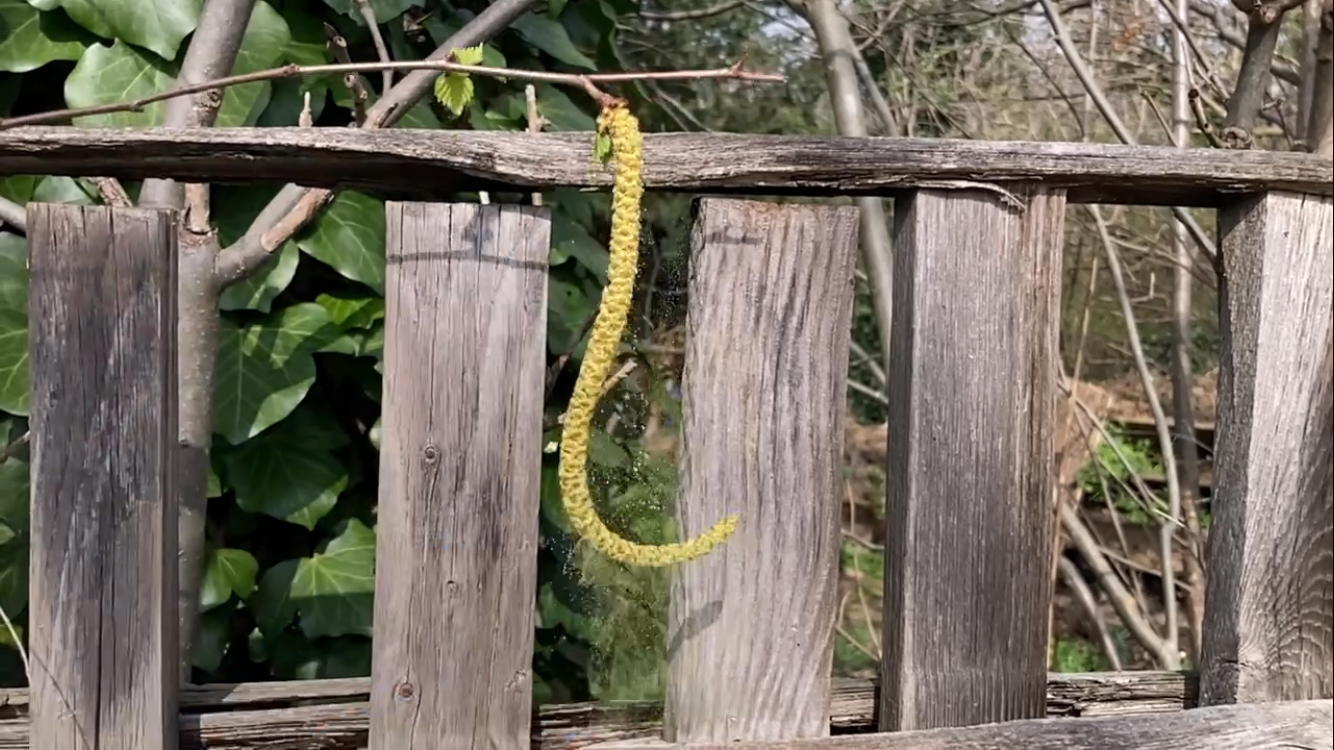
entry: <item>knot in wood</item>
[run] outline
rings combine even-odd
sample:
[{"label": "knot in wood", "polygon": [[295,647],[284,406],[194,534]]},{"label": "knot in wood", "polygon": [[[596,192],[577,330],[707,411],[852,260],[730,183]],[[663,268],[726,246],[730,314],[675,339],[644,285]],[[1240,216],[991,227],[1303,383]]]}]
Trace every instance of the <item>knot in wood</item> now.
[{"label": "knot in wood", "polygon": [[438,447],[432,444],[427,444],[423,449],[422,453],[425,463],[430,464],[434,464],[438,462],[439,458],[439,451]]},{"label": "knot in wood", "polygon": [[397,699],[410,700],[415,696],[415,688],[413,684],[409,682],[401,682],[395,691]]}]

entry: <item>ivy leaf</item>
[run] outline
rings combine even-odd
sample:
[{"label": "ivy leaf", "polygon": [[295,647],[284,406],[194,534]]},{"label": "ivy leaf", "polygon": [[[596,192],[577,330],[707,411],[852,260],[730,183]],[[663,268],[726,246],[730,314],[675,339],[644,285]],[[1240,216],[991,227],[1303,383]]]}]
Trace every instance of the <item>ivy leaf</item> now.
[{"label": "ivy leaf", "polygon": [[287,631],[269,636],[253,632],[249,642],[251,659],[257,662],[269,662],[273,676],[282,680],[305,680],[365,677],[371,675],[372,653],[369,639],[355,636],[336,638],[324,638],[313,641],[296,632]]},{"label": "ivy leaf", "polygon": [[8,537],[5,543],[27,535],[30,522],[30,479],[29,464],[12,458],[0,466],[0,524]]},{"label": "ivy leaf", "polygon": [[0,410],[19,416],[27,416],[29,407],[28,316],[28,276],[26,239],[10,233],[0,231]]},{"label": "ivy leaf", "polygon": [[50,62],[62,60],[78,60],[85,47],[95,41],[94,37],[75,24],[63,12],[43,12],[24,0],[0,0],[0,71],[22,73],[37,69]]},{"label": "ivy leaf", "polygon": [[574,46],[565,27],[558,22],[544,15],[537,15],[530,12],[513,21],[512,27],[523,37],[525,41],[556,59],[570,65],[596,71],[596,64]]},{"label": "ivy leaf", "polygon": [[21,205],[30,201],[37,185],[43,177],[36,175],[12,175],[0,178],[0,196]]},{"label": "ivy leaf", "polygon": [[[242,75],[273,67],[278,63],[291,40],[291,32],[284,18],[268,3],[261,0],[254,5],[232,71],[232,75]],[[217,116],[216,127],[239,127],[253,124],[268,103],[271,91],[270,82],[256,82],[229,87],[225,90],[223,100]]]},{"label": "ivy leaf", "polygon": [[550,124],[549,131],[575,131],[584,132],[596,130],[596,120],[582,109],[563,91],[549,84],[538,84],[535,89],[539,112]]},{"label": "ivy leaf", "polygon": [[297,303],[252,325],[240,326],[227,320],[222,320],[215,390],[216,431],[234,445],[239,445],[288,416],[302,400],[315,379],[316,372],[313,354],[335,339],[340,332],[324,308],[314,303]]},{"label": "ivy leaf", "polygon": [[450,72],[435,78],[434,92],[438,101],[452,112],[457,118],[471,102],[474,94],[474,84],[468,75],[460,73]]},{"label": "ivy leaf", "polygon": [[370,328],[375,322],[384,318],[384,301],[382,297],[359,296],[345,296],[346,292],[338,293],[323,293],[316,298],[316,302],[326,309],[335,323],[346,329]]},{"label": "ivy leaf", "polygon": [[255,582],[258,569],[258,562],[248,551],[237,549],[222,548],[211,550],[208,554],[203,578],[201,582],[200,605],[202,611],[210,610],[229,601],[233,594],[243,600],[249,598],[255,589]]},{"label": "ivy leaf", "polygon": [[332,267],[344,277],[367,285],[380,295],[384,294],[385,262],[385,226],[384,205],[382,201],[356,191],[345,191],[340,193],[297,242],[301,250]]},{"label": "ivy leaf", "polygon": [[29,553],[28,544],[13,540],[0,546],[0,605],[12,619],[27,606],[29,592]]},{"label": "ivy leaf", "polygon": [[332,57],[321,23],[315,15],[298,4],[284,3],[281,13],[289,29],[290,37],[282,53],[282,61],[301,65],[318,65],[330,62]]},{"label": "ivy leaf", "polygon": [[207,673],[213,673],[218,669],[228,650],[231,630],[231,617],[235,610],[231,607],[223,607],[201,612],[197,621],[196,630],[191,656],[191,665]]},{"label": "ivy leaf", "polygon": [[262,574],[255,594],[247,604],[255,616],[258,628],[265,638],[275,637],[290,624],[296,612],[295,604],[291,599],[291,588],[300,560],[292,559],[275,564]]},{"label": "ivy leaf", "polygon": [[92,205],[98,202],[93,196],[100,197],[96,189],[86,180],[82,178],[77,179],[65,176],[47,176],[38,182],[33,192],[32,200],[37,202],[50,203],[60,203],[76,205]]},{"label": "ivy leaf", "polygon": [[[174,84],[176,72],[173,66],[128,44],[122,39],[117,39],[111,47],[96,43],[87,48],[65,81],[64,92],[67,106],[80,108],[141,98],[169,88]],[[156,102],[145,107],[142,112],[119,112],[73,118],[73,124],[84,127],[131,128],[161,125],[165,109],[165,102]]]},{"label": "ivy leaf", "polygon": [[58,6],[62,7],[74,21],[98,36],[149,50],[164,60],[174,59],[184,38],[195,30],[204,0],[28,0],[35,8],[51,10]]},{"label": "ivy leaf", "polygon": [[238,506],[249,512],[261,513],[312,529],[336,504],[339,495],[349,485],[349,473],[333,452],[346,444],[347,438],[338,423],[326,412],[303,407],[271,429],[238,445],[219,450],[219,464],[228,485],[234,489]]},{"label": "ivy leaf", "polygon": [[[396,19],[410,8],[425,6],[425,0],[370,0],[370,5],[379,24],[386,24]],[[347,16],[360,25],[364,25],[364,21],[356,7],[356,0],[324,0],[326,5],[337,12]]]},{"label": "ivy leaf", "polygon": [[353,634],[371,636],[375,574],[376,533],[356,519],[350,519],[343,533],[333,539],[323,552],[301,560],[291,584],[291,598],[300,614],[301,630],[307,637],[336,636]]},{"label": "ivy leaf", "polygon": [[552,354],[561,354],[572,351],[580,342],[580,333],[598,303],[599,293],[594,289],[590,289],[588,284],[566,278],[569,274],[552,273],[549,277],[548,316],[548,341]]},{"label": "ivy leaf", "polygon": [[580,224],[558,211],[554,217],[552,232],[551,260],[552,265],[558,265],[573,257],[602,281],[605,281],[609,260],[608,254],[601,243],[590,235]]}]

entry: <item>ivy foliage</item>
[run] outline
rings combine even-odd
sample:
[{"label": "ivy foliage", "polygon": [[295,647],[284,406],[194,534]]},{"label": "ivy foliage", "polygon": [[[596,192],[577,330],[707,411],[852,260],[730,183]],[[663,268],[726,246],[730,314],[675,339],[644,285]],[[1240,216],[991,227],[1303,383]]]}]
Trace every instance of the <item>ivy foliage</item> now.
[{"label": "ivy foliage", "polygon": [[[221,330],[213,406],[215,426],[209,483],[207,558],[194,660],[196,682],[369,675],[374,587],[376,503],[384,321],[385,196],[346,190],[256,273],[225,291],[220,301]],[[0,0],[0,116],[109,103],[153,93],[170,86],[197,31],[203,0]],[[568,534],[555,483],[556,454],[544,454],[535,670],[538,700],[660,696],[666,589],[663,573],[630,571],[585,557]],[[607,196],[559,189],[544,197],[553,212],[548,335],[549,363],[563,364],[548,396],[549,424],[561,413],[606,273]],[[660,376],[627,381],[607,409],[622,423],[615,437],[597,433],[591,471],[602,514],[619,530],[647,541],[668,541],[675,472],[671,461],[648,453],[638,444],[647,410],[677,408]],[[472,64],[570,72],[630,68],[614,41],[619,20],[637,9],[634,0],[599,0],[583,3],[548,2],[460,60]],[[353,60],[375,60],[372,38],[352,0],[259,0],[251,14],[233,74],[290,64],[334,63],[323,30],[326,23],[347,40]],[[26,240],[8,227],[0,235],[0,445],[25,433],[29,408]],[[339,76],[254,82],[225,90],[217,125],[257,127],[296,126],[307,93],[315,126],[344,127],[353,119],[353,99]],[[397,126],[422,129],[523,130],[527,125],[522,81],[444,74],[431,97],[417,104]],[[21,634],[26,621],[28,538],[28,453],[20,447],[0,465],[0,603]],[[395,60],[423,59],[486,4],[428,0],[371,0],[379,26]],[[275,186],[214,186],[211,209],[223,246],[238,239],[277,191]],[[0,178],[0,195],[8,200],[91,204],[102,200],[88,179],[25,174]],[[579,91],[540,83],[536,99],[547,130],[593,132],[596,105]],[[88,127],[141,127],[162,124],[165,108],[160,102],[137,112],[82,116],[72,124]],[[0,676],[7,684],[23,684],[9,635],[0,649]],[[641,91],[631,86],[617,92],[646,108]],[[364,78],[374,100],[379,75]]]}]

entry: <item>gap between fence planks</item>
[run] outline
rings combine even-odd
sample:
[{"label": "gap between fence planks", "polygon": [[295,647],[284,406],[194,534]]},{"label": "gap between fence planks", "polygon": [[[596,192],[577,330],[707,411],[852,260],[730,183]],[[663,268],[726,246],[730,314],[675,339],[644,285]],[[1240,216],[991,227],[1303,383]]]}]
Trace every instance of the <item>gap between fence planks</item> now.
[{"label": "gap between fence planks", "polygon": [[418,750],[527,747],[530,727],[535,598],[536,594],[548,255],[550,243],[550,209],[515,205],[392,203],[387,203],[384,388],[378,521],[370,750]]},{"label": "gap between fence planks", "polygon": [[[644,135],[644,182],[647,189],[775,195],[881,195],[949,180],[984,181],[993,184],[1036,182],[1068,189],[1070,202],[1215,206],[1222,194],[1282,189],[1328,196],[1334,193],[1334,160],[1308,153],[1047,142],[992,142],[952,139],[863,138],[725,133],[663,133]],[[610,186],[612,171],[593,162],[593,133],[509,133],[494,131],[314,128],[105,129],[66,127],[25,127],[0,132],[0,174],[106,175],[126,179],[160,177],[199,182],[293,182],[309,186],[373,188],[420,198],[477,190],[525,192],[558,187]]]},{"label": "gap between fence planks", "polygon": [[665,736],[683,742],[821,737],[829,731],[829,682],[838,596],[843,423],[859,217],[857,208],[704,198],[698,202],[692,233],[682,404],[683,421],[680,493],[675,509],[681,536],[696,535],[727,514],[740,514],[739,530],[718,548],[673,570],[668,631]]},{"label": "gap between fence planks", "polygon": [[988,191],[919,191],[896,204],[894,228],[895,266],[888,394],[891,432],[888,441],[882,679],[880,728],[889,732],[1042,717],[1048,641],[1049,563],[1053,537],[1055,382],[1058,365],[1060,275],[1065,195],[1034,185],[1013,191],[1018,207]]},{"label": "gap between fence planks", "polygon": [[177,432],[176,230],[173,214],[149,210],[31,203],[27,208],[28,232],[31,409],[29,623],[32,742],[43,750],[174,750],[178,739],[176,505],[175,463]]},{"label": "gap between fence planks", "polygon": [[[298,747],[302,750],[361,750],[367,746],[370,678],[338,679],[186,686],[182,698],[182,749],[207,747],[211,750],[253,750],[258,747]],[[1047,686],[1047,716],[1080,717],[1176,712],[1194,705],[1197,683],[1192,672],[1130,672],[1126,673],[1050,674]],[[571,750],[601,741],[659,737],[661,732],[662,705],[644,701],[610,704],[584,703],[537,706],[532,722],[531,747],[543,750]],[[875,732],[876,682],[868,679],[836,678],[831,681],[830,728],[836,734]],[[0,750],[28,750],[27,690],[0,690]],[[270,745],[259,744],[255,738],[264,738]]]},{"label": "gap between fence planks", "polygon": [[1334,466],[1334,213],[1330,198],[1273,193],[1240,199],[1220,210],[1220,325],[1222,336],[1214,486],[1201,666],[1201,700],[1204,704],[1334,697]]}]

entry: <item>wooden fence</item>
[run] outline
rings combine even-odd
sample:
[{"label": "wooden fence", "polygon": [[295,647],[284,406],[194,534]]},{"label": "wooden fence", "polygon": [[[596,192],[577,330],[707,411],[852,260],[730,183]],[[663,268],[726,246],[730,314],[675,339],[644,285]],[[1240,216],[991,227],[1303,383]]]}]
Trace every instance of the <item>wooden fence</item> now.
[{"label": "wooden fence", "polygon": [[[386,333],[373,675],[368,679],[184,687],[175,684],[176,226],[170,215],[146,210],[35,204],[29,207],[32,414],[31,689],[5,695],[0,750],[212,748],[427,750],[683,745],[737,748],[1330,747],[1334,679],[1332,358],[1334,245],[1331,159],[1306,155],[1058,144],[653,134],[645,138],[646,188],[706,193],[891,195],[896,202],[883,651],[879,681],[831,680],[843,408],[858,229],[855,208],[711,197],[700,200],[692,240],[678,528],[692,536],[727,512],[741,515],[735,537],[672,575],[667,703],[532,707],[531,689],[547,282],[548,208],[394,201],[387,205]],[[1199,672],[1056,675],[1045,672],[1056,483],[1053,461],[1062,234],[1067,201],[1217,207],[1223,341],[1204,649]],[[406,179],[427,197],[462,186],[509,190],[610,184],[609,171],[591,167],[587,135],[285,129],[123,130],[28,128],[0,133],[0,174],[107,175],[403,188]]]}]

